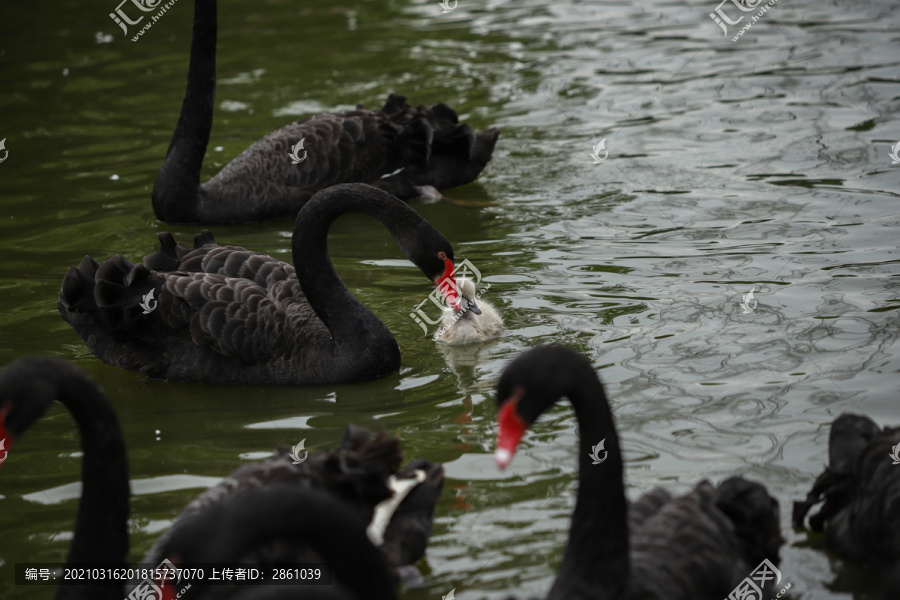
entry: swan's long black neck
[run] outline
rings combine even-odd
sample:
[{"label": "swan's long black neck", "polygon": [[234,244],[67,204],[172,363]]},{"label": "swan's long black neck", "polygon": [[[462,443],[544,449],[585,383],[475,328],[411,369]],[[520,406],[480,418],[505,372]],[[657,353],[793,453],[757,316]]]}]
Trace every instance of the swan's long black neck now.
[{"label": "swan's long black neck", "polygon": [[339,277],[330,258],[327,246],[327,231],[338,217],[349,212],[362,212],[380,221],[404,249],[403,239],[423,221],[411,208],[398,201],[390,202],[386,193],[367,186],[334,186],[316,194],[299,214],[293,235],[293,259],[299,281],[309,304],[331,333],[333,342],[332,355],[321,355],[322,366],[345,380],[371,379],[396,371],[400,361],[399,347],[393,335],[374,313],[350,293]]},{"label": "swan's long black neck", "polygon": [[[567,394],[572,403],[579,426],[579,448],[578,452],[579,482],[576,505],[572,518],[569,540],[561,566],[548,598],[553,600],[591,598],[619,599],[625,597],[629,570],[629,552],[627,518],[627,504],[622,483],[623,472],[622,453],[609,405],[597,376],[587,365]],[[593,464],[591,449],[603,439],[607,458],[598,464]],[[600,450],[598,455],[602,460],[604,453]]]},{"label": "swan's long black neck", "polygon": [[[82,373],[67,363],[60,363],[41,370],[34,375],[46,381],[56,390],[56,397],[71,413],[79,429],[83,453],[82,466],[82,490],[73,538],[67,560],[70,565],[92,563],[107,566],[126,566],[128,547],[127,519],[130,494],[126,452],[115,413],[99,387]],[[57,600],[91,598],[99,600],[122,600],[124,588],[117,586],[59,585]]]},{"label": "swan's long black neck", "polygon": [[202,561],[212,563],[236,563],[245,553],[266,543],[277,540],[308,545],[331,567],[335,583],[348,588],[355,597],[377,600],[396,600],[392,575],[384,556],[370,541],[366,534],[366,524],[353,508],[327,493],[312,489],[300,490],[297,486],[276,485],[252,496],[252,507],[248,510],[242,505],[246,500],[239,498],[232,505],[236,510],[234,514],[225,514],[229,527],[223,530],[217,526],[219,534],[213,541],[197,540],[201,544],[207,544]]},{"label": "swan's long black neck", "polygon": [[216,0],[195,0],[190,61],[187,85],[179,118],[166,157],[155,182],[152,199],[155,214],[159,219],[170,222],[193,223],[198,221],[198,205],[201,196],[200,183],[201,169],[212,127],[216,72],[217,11]]}]

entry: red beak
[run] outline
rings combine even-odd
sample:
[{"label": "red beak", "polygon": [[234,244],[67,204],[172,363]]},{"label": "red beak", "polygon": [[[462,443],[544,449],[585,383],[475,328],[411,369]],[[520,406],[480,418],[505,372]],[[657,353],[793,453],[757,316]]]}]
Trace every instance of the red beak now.
[{"label": "red beak", "polygon": [[[170,561],[165,560],[159,565],[166,565],[166,576],[158,582],[159,587],[161,591],[161,600],[176,600],[176,591],[173,583],[174,579],[171,572],[175,570],[180,562],[177,558]],[[180,577],[178,579],[180,582]]]},{"label": "red beak", "polygon": [[495,454],[495,461],[501,470],[505,469],[510,463],[521,439],[529,425],[517,413],[517,404],[524,392],[524,388],[516,387],[511,396],[503,405],[498,417],[499,428]]},{"label": "red beak", "polygon": [[444,296],[451,307],[455,312],[460,312],[461,306],[460,295],[457,286],[454,271],[455,269],[452,261],[448,258],[444,258],[445,268],[443,274],[435,278],[435,284]]},{"label": "red beak", "polygon": [[8,452],[13,445],[14,439],[5,427],[6,410],[2,410],[0,413],[0,467],[8,456]]}]

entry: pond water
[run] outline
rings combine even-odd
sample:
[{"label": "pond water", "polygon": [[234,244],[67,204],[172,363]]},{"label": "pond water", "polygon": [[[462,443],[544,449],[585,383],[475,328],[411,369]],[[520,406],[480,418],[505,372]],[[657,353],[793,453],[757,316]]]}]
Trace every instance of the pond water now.
[{"label": "pond water", "polygon": [[[463,600],[544,593],[552,580],[566,537],[575,486],[576,424],[568,406],[559,406],[536,425],[506,474],[493,465],[495,380],[508,360],[539,342],[567,343],[590,357],[606,383],[623,443],[629,496],[662,484],[681,493],[698,481],[740,474],[762,481],[780,501],[784,536],[781,569],[795,599],[874,599],[879,577],[822,551],[821,540],[789,529],[790,501],[803,496],[827,459],[828,423],[844,410],[865,413],[881,424],[898,423],[899,169],[888,155],[900,138],[899,5],[893,1],[779,0],[734,43],[709,16],[716,1],[514,2],[460,0],[448,14],[435,2],[309,2],[224,0],[219,7],[218,82],[215,121],[203,175],[204,181],[261,135],[295,118],[363,103],[376,108],[392,90],[407,95],[413,104],[446,101],[477,129],[497,125],[503,132],[493,161],[476,184],[446,192],[450,202],[412,204],[481,271],[488,298],[503,313],[509,332],[495,343],[449,351],[427,337],[408,314],[432,290],[376,223],[362,216],[344,217],[332,230],[330,249],[345,283],[395,331],[404,357],[400,373],[367,384],[300,388],[236,388],[155,382],[100,364],[56,312],[56,297],[63,274],[86,254],[140,259],[156,248],[155,232],[168,229],[187,241],[199,228],[165,226],[154,219],[149,194],[181,105],[193,6],[181,0],[135,44],[108,18],[116,2],[60,2],[37,23],[29,3],[5,3],[0,18],[0,133],[10,154],[0,166],[0,365],[27,354],[58,354],[78,364],[101,383],[116,406],[128,446],[132,481],[131,561],[137,561],[192,496],[241,465],[305,438],[307,450],[335,446],[346,422],[401,434],[407,454],[444,462],[448,476],[424,570],[427,587],[403,592],[404,599],[438,598],[453,589]],[[80,477],[79,439],[69,416],[58,406],[20,441],[0,480],[0,596],[19,600],[51,598],[54,588],[13,586],[15,562],[63,560],[71,537]],[[213,228],[217,239],[289,259],[291,221]],[[740,305],[752,289],[758,304],[749,312]],[[721,9],[734,20],[738,12],[731,3]]]}]

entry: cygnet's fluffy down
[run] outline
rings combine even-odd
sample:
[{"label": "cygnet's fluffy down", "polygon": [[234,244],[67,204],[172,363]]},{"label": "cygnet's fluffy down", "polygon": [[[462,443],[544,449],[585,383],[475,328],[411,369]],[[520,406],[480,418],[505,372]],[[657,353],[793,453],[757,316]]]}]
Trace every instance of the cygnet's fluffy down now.
[{"label": "cygnet's fluffy down", "polygon": [[445,308],[440,328],[435,332],[434,339],[447,344],[465,344],[480,341],[499,336],[503,330],[503,322],[501,317],[490,303],[480,298],[476,300],[476,290],[474,282],[468,278],[458,277],[457,286],[461,296],[460,311],[458,312],[450,308]]}]

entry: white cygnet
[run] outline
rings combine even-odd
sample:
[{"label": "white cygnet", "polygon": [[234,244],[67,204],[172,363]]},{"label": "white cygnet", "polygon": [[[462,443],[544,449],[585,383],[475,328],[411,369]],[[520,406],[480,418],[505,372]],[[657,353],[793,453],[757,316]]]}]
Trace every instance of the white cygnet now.
[{"label": "white cygnet", "polygon": [[474,282],[469,278],[459,277],[456,282],[461,298],[460,308],[459,312],[445,307],[441,325],[434,335],[434,340],[449,344],[465,344],[480,341],[499,336],[503,330],[503,322],[501,317],[490,303],[482,299],[476,299],[476,290]]}]

